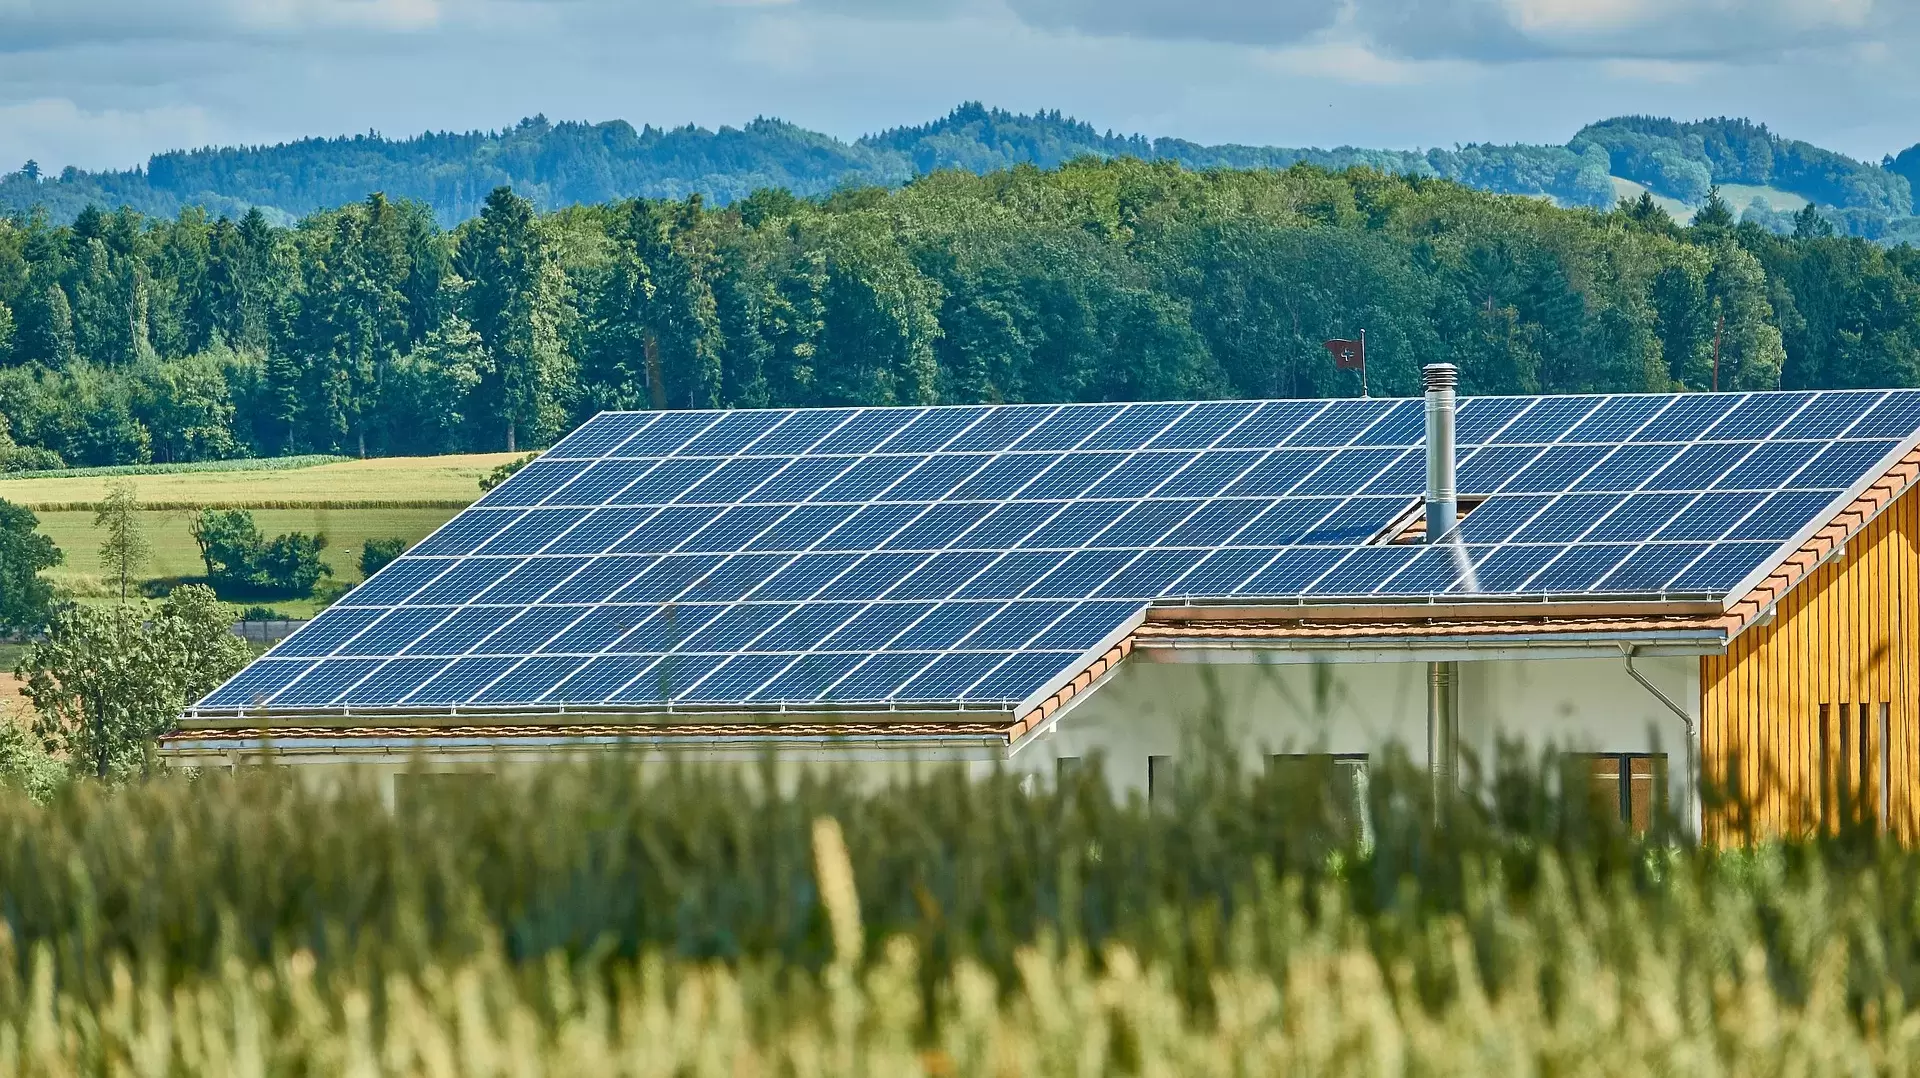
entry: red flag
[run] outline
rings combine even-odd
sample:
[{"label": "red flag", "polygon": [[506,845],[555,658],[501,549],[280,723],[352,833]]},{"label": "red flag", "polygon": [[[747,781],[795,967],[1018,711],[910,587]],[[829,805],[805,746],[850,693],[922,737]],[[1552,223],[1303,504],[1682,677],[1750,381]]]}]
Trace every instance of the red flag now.
[{"label": "red flag", "polygon": [[1324,341],[1324,346],[1333,356],[1337,370],[1365,370],[1365,362],[1364,339],[1359,341],[1339,339]]}]

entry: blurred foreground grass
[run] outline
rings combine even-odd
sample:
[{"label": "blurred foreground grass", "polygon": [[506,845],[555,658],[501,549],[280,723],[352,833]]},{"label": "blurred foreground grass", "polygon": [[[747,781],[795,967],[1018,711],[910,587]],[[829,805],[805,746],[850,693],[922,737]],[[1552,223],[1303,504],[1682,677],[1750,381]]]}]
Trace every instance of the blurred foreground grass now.
[{"label": "blurred foreground grass", "polygon": [[407,783],[392,811],[370,784],[320,794],[273,773],[159,782],[112,792],[78,784],[50,806],[0,805],[0,1074],[256,1075],[1565,1074],[1908,1074],[1920,1069],[1920,859],[1864,833],[1715,852],[1686,844],[1669,827],[1636,838],[1522,760],[1503,760],[1467,798],[1436,807],[1424,774],[1391,754],[1370,779],[1371,844],[1360,845],[1337,792],[1280,777],[1249,777],[1198,754],[1169,801],[1116,801],[1095,772],[1049,790],[1006,776],[973,783],[946,769],[864,794],[842,774],[798,778],[665,768],[644,782],[626,758],[497,778]]}]

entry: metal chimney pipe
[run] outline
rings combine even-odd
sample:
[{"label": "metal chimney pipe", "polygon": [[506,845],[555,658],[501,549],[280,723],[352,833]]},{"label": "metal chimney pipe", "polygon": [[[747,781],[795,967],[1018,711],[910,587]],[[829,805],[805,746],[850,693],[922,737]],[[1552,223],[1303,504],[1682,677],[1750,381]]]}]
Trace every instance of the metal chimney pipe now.
[{"label": "metal chimney pipe", "polygon": [[1454,364],[1430,364],[1423,368],[1425,387],[1425,430],[1427,454],[1427,487],[1425,497],[1426,538],[1429,543],[1438,542],[1454,528],[1457,518],[1457,498],[1455,452],[1455,419],[1458,372]]},{"label": "metal chimney pipe", "polygon": [[[1447,539],[1456,526],[1458,514],[1455,449],[1456,390],[1459,372],[1453,364],[1430,364],[1423,368],[1425,388],[1425,430],[1427,453],[1427,486],[1425,497],[1426,543],[1433,544]],[[1455,662],[1428,663],[1428,756],[1437,804],[1453,787],[1457,771],[1459,670]]]}]

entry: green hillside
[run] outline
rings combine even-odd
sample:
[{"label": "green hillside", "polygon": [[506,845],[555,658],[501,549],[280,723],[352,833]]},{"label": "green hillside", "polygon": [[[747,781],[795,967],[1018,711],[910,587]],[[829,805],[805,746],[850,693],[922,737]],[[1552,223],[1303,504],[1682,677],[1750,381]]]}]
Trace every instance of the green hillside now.
[{"label": "green hillside", "polygon": [[287,224],[320,210],[360,200],[375,191],[429,205],[442,228],[475,217],[492,188],[511,185],[543,211],[634,197],[682,198],[692,194],[725,205],[766,187],[814,197],[851,185],[894,186],[942,168],[985,173],[1020,165],[1052,167],[1082,156],[1174,161],[1188,168],[1285,168],[1301,162],[1333,170],[1362,165],[1389,173],[1448,179],[1495,193],[1550,197],[1563,206],[1608,207],[1616,196],[1615,179],[1628,180],[1690,207],[1699,206],[1710,186],[1765,186],[1827,206],[1840,232],[1877,237],[1913,212],[1909,167],[1879,167],[1771,133],[1762,125],[1727,119],[1687,123],[1644,117],[1617,118],[1590,125],[1563,146],[1472,144],[1422,150],[1204,145],[1176,138],[1106,132],[1055,111],[1018,114],[969,103],[930,123],[889,130],[850,142],[763,117],[738,128],[636,128],[626,121],[556,122],[537,116],[498,131],[432,132],[398,140],[371,133],[282,144],[169,151],[130,171],[41,173],[37,165],[0,178],[0,213],[43,209],[56,222],[71,221],[90,204],[170,217],[189,205],[232,218],[258,207],[270,223]]}]

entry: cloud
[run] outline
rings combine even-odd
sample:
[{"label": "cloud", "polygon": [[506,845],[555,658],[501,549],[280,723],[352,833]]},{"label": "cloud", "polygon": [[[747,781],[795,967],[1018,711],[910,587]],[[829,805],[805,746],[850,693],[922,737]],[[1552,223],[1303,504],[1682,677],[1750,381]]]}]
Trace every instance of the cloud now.
[{"label": "cloud", "polygon": [[430,29],[442,20],[442,0],[0,0],[0,52],[17,52],[88,44],[150,40],[198,41],[255,38],[288,38],[312,32],[409,32]]},{"label": "cloud", "polygon": [[52,171],[69,164],[84,168],[120,167],[125,163],[119,155],[102,148],[152,139],[158,145],[191,146],[213,141],[219,126],[204,110],[190,106],[168,106],[144,109],[85,110],[68,99],[43,98],[0,106],[0,171],[8,171],[33,158]]},{"label": "cloud", "polygon": [[1334,26],[1343,6],[1342,0],[1007,0],[1012,11],[1033,25],[1053,29],[1068,29],[1087,34],[1125,36],[1164,40],[1199,40],[1242,45],[1289,45]]},{"label": "cloud", "polygon": [[1413,58],[1445,57],[1500,62],[1553,58],[1610,60],[1707,59],[1749,63],[1803,50],[1866,44],[1893,34],[1910,34],[1916,29],[1910,0],[1354,0],[1350,13],[1350,27],[1381,46]]}]

